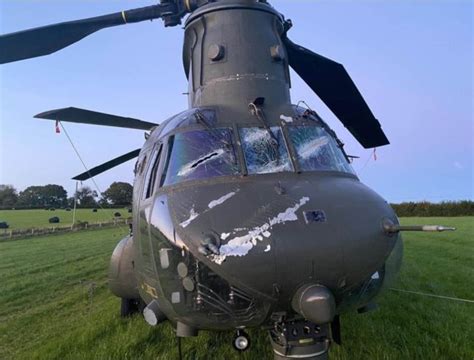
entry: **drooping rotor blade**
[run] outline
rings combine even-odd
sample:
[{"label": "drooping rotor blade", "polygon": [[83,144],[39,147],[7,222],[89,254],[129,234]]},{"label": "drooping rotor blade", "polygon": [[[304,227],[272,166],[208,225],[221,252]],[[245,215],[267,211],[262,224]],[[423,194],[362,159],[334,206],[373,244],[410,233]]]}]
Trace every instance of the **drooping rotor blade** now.
[{"label": "drooping rotor blade", "polygon": [[91,18],[60,23],[31,29],[8,34],[0,36],[0,64],[51,54],[74,43],[95,32],[102,29],[115,26],[160,18],[164,8],[160,5],[155,5],[144,7]]},{"label": "drooping rotor blade", "polygon": [[93,168],[87,171],[72,178],[73,180],[84,181],[113,168],[132,159],[137,157],[139,154],[141,149],[137,149],[111,160]]},{"label": "drooping rotor blade", "polygon": [[72,107],[67,108],[57,109],[48,111],[35,115],[36,118],[60,121],[78,123],[126,128],[142,130],[149,130],[158,124],[132,118],[113,115]]},{"label": "drooping rotor blade", "polygon": [[373,114],[346,70],[341,64],[317,54],[292,42],[287,38],[282,39],[286,46],[290,65],[306,83],[320,98],[339,119],[364,148],[371,148],[390,144],[382,129],[380,124]]}]

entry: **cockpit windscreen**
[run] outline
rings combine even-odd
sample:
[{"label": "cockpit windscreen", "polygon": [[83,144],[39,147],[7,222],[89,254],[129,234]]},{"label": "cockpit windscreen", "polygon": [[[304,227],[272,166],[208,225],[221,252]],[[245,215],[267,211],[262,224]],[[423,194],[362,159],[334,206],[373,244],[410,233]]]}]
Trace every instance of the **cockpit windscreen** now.
[{"label": "cockpit windscreen", "polygon": [[236,157],[232,137],[232,133],[230,129],[213,129],[212,131],[202,130],[193,131],[178,133],[170,137],[168,141],[169,147],[168,151],[169,157],[166,173],[163,185],[168,185],[184,181],[222,176],[235,175],[239,174],[240,169]]},{"label": "cockpit windscreen", "polygon": [[288,130],[290,141],[293,145],[296,153],[299,165],[301,171],[336,171],[354,174],[354,171],[344,155],[341,149],[337,144],[335,140],[324,128],[316,126],[289,126]]}]

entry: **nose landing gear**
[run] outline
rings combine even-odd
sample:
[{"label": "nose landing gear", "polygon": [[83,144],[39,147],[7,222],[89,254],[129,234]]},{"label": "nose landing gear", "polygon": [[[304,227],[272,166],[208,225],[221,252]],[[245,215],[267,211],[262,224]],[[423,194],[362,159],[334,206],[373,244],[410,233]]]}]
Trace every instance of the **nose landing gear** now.
[{"label": "nose landing gear", "polygon": [[237,330],[237,332],[233,340],[233,346],[237,351],[242,352],[247,350],[250,346],[250,340],[248,335],[242,330]]}]

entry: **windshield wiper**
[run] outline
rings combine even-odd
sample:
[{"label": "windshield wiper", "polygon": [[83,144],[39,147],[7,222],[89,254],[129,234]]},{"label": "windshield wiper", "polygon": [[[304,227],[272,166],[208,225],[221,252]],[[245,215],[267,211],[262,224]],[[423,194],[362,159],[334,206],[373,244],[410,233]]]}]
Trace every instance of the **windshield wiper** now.
[{"label": "windshield wiper", "polygon": [[264,105],[265,98],[259,97],[249,104],[249,111],[260,121],[272,140],[271,145],[279,158],[280,155],[278,150],[279,146],[279,140],[271,130],[266,121],[266,119],[262,107],[263,103]]},{"label": "windshield wiper", "polygon": [[205,127],[214,138],[217,141],[223,143],[226,147],[230,149],[231,148],[231,144],[223,137],[221,133],[219,133],[217,129],[210,124],[202,112],[199,109],[195,111],[194,115],[198,123],[199,123]]}]

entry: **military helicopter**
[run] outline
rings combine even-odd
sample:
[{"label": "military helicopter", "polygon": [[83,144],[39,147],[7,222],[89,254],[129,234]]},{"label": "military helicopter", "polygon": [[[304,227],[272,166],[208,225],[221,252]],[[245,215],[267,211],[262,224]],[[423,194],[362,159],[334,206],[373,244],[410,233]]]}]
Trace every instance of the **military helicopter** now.
[{"label": "military helicopter", "polygon": [[358,180],[341,140],[314,110],[292,104],[290,97],[290,66],[307,83],[365,149],[388,145],[389,141],[359,91],[342,65],[292,42],[287,35],[293,24],[264,0],[162,0],[159,4],[97,17],[51,25],[0,36],[0,64],[51,54],[104,28],[161,18],[166,27],[179,25],[186,15],[183,54],[184,71],[189,82],[189,109],[159,124],[72,107],[43,112],[37,118],[68,122],[112,126],[147,131],[144,146],[89,170],[73,178],[83,181],[137,157],[133,201],[133,224],[130,235],[120,241],[113,253],[109,273],[110,290],[122,300],[121,312],[124,317],[140,311],[151,326],[170,320],[178,338],[196,336],[199,330],[236,330],[233,346],[240,351],[247,350],[251,342],[245,328],[258,327],[267,330],[276,359],[327,359],[331,342],[341,343],[340,316],[349,311],[365,312],[371,309],[375,297],[399,271],[403,249],[400,230],[442,231],[451,229],[438,226],[403,227],[386,201]]}]

